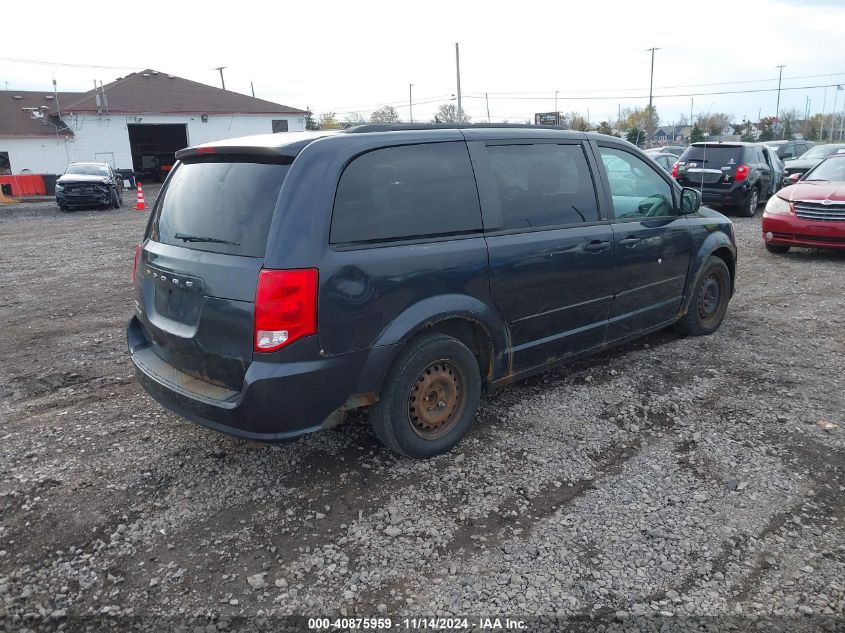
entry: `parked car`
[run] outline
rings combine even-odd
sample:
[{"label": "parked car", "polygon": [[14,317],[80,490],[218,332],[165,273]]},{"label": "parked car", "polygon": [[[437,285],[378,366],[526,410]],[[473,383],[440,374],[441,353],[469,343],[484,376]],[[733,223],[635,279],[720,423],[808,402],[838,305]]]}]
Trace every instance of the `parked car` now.
[{"label": "parked car", "polygon": [[614,137],[530,126],[415,126],[365,125],[340,133],[291,133],[228,140],[182,150],[156,201],[143,241],[136,247],[133,271],[134,315],[128,323],[128,347],[142,386],[164,406],[205,426],[245,438],[276,442],[335,425],[348,409],[369,405],[374,432],[386,446],[404,455],[424,459],[450,450],[469,429],[483,392],[670,325],[690,334],[710,334],[720,326],[733,292],[736,246],[732,223],[721,214],[701,207],[698,192],[681,187],[633,145]]},{"label": "parked car", "polygon": [[752,217],[761,201],[767,199],[772,191],[772,168],[766,159],[762,148],[758,144],[735,142],[701,142],[692,144],[680,158],[672,174],[682,186],[700,189],[704,203],[734,208],[741,216]]},{"label": "parked car", "polygon": [[647,153],[649,157],[669,173],[671,173],[674,165],[678,160],[678,156],[668,153]]},{"label": "parked car", "polygon": [[645,151],[648,154],[652,154],[666,153],[674,155],[677,157],[681,156],[687,148],[682,146],[678,146],[668,145],[670,146],[656,147]]},{"label": "parked car", "polygon": [[82,162],[69,164],[64,173],[56,182],[55,188],[56,200],[59,209],[66,212],[76,208],[107,207],[118,208],[122,206],[123,184],[123,178],[118,174],[107,163],[89,163]]},{"label": "parked car", "polygon": [[803,175],[822,161],[829,156],[840,153],[845,153],[845,144],[835,144],[817,145],[801,156],[799,158],[785,161],[784,166],[785,177],[784,184],[785,186],[796,182]]},{"label": "parked car", "polygon": [[807,140],[773,140],[764,142],[766,145],[775,148],[779,158],[783,161],[796,158],[801,156],[815,146],[814,142]]},{"label": "parked car", "polygon": [[834,248],[845,249],[845,153],[831,155],[811,170],[797,183],[783,189],[767,203],[763,216],[762,229],[766,249],[774,253],[785,253],[793,246]]}]

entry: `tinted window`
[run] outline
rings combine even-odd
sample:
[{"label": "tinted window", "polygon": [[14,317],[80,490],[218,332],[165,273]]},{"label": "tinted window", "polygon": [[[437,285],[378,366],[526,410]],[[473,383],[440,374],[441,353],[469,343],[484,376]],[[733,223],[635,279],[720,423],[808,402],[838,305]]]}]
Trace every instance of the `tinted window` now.
[{"label": "tinted window", "polygon": [[590,222],[598,221],[598,211],[594,187],[583,149],[580,145],[534,144],[489,146],[487,149],[500,197],[503,215],[503,229],[513,229]]},{"label": "tinted window", "polygon": [[331,242],[336,243],[380,240],[449,234],[481,230],[481,217],[475,182],[466,146],[462,141],[383,148],[361,155],[350,163],[341,176],[335,200],[331,231]]},{"label": "tinted window", "polygon": [[[241,161],[233,163],[231,158],[217,155],[198,162],[187,162],[178,166],[171,175],[162,200],[157,209],[151,237],[155,241],[206,251],[257,257],[263,256],[266,246],[267,234],[281,186],[289,166],[280,164]],[[225,241],[232,244],[177,239],[176,234]]]},{"label": "tinted window", "polygon": [[727,146],[709,145],[707,146],[693,146],[689,147],[682,157],[681,161],[699,163],[699,166],[714,166],[719,167],[731,164],[736,164],[741,162],[742,148],[738,146]]},{"label": "tinted window", "polygon": [[639,157],[625,151],[611,148],[600,147],[602,161],[607,173],[616,219],[659,217],[674,215],[672,188],[648,163]]}]

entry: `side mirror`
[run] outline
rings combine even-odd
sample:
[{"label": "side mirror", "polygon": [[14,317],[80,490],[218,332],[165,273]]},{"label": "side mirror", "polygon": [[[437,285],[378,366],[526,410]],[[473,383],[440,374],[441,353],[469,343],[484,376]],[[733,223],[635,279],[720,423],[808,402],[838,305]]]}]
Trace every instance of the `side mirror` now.
[{"label": "side mirror", "polygon": [[803,174],[797,173],[793,173],[788,176],[787,179],[788,180],[790,184],[794,184],[799,181],[802,175]]},{"label": "side mirror", "polygon": [[689,214],[697,212],[701,206],[702,201],[700,191],[686,187],[682,189],[681,200],[681,214]]}]

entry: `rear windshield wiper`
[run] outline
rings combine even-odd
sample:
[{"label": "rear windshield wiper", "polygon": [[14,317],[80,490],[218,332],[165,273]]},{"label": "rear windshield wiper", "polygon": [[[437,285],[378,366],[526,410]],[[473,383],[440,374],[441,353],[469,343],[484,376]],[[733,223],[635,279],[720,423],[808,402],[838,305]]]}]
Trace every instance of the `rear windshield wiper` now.
[{"label": "rear windshield wiper", "polygon": [[231,245],[235,245],[239,246],[241,244],[234,242],[212,237],[191,235],[182,233],[176,233],[174,237],[187,242],[197,242],[214,243]]}]

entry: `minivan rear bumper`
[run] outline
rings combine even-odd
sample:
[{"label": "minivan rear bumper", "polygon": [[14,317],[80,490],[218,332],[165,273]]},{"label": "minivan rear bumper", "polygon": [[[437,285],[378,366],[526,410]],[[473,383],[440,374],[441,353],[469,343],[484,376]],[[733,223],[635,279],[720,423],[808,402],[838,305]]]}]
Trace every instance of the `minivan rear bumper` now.
[{"label": "minivan rear bumper", "polygon": [[[253,361],[248,368],[241,392],[209,383],[184,373],[156,356],[136,316],[127,325],[127,343],[139,382],[150,395],[166,408],[192,421],[215,430],[242,438],[261,441],[285,441],[332,426],[336,418],[333,413],[349,408],[356,390],[355,380],[367,359],[366,350],[325,358],[287,362]],[[307,342],[302,339],[291,346]]]}]

